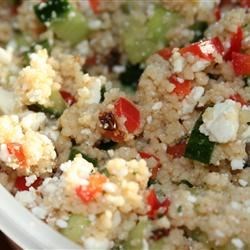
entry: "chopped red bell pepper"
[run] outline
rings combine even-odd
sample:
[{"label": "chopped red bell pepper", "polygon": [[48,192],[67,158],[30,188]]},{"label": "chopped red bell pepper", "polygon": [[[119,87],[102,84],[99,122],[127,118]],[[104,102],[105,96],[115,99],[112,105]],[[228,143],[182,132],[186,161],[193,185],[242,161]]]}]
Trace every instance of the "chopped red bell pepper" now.
[{"label": "chopped red bell pepper", "polygon": [[163,49],[158,51],[157,54],[158,54],[163,58],[166,60],[167,60],[171,57],[172,53],[172,50],[169,48],[165,48]]},{"label": "chopped red bell pepper", "polygon": [[125,126],[128,132],[131,133],[135,132],[140,126],[140,112],[136,106],[136,105],[126,99],[122,97],[120,97],[115,103],[114,105],[115,109],[115,114],[119,117],[123,117],[126,119],[124,123]]},{"label": "chopped red bell pepper", "polygon": [[219,54],[222,55],[224,51],[223,45],[222,44],[218,37],[217,37],[203,41],[191,44],[184,48],[180,49],[181,54],[183,55],[189,52],[190,53],[192,54],[208,61],[213,61],[215,57],[215,54]]},{"label": "chopped red bell pepper", "polygon": [[250,8],[250,0],[240,0],[240,5],[245,8]]},{"label": "chopped red bell pepper", "polygon": [[182,141],[172,146],[168,146],[167,149],[167,154],[171,155],[174,158],[179,158],[183,156],[185,152],[186,146],[187,145],[185,141]]},{"label": "chopped red bell pepper", "polygon": [[103,184],[107,181],[107,177],[98,173],[95,174],[90,176],[89,179],[89,184],[86,186],[78,186],[75,190],[76,193],[83,203],[88,203],[92,201],[96,198],[96,196],[102,192],[103,188]]},{"label": "chopped red bell pepper", "polygon": [[169,78],[169,81],[175,85],[175,87],[173,91],[173,93],[178,94],[176,95],[184,97],[190,93],[192,88],[191,83],[191,81],[187,80],[179,79],[177,76],[173,75]]},{"label": "chopped red bell pepper", "polygon": [[76,98],[70,93],[66,91],[62,90],[60,90],[60,93],[65,102],[70,106],[74,104],[76,102]]},{"label": "chopped red bell pepper", "polygon": [[226,53],[224,57],[225,60],[231,60],[232,58],[232,53],[235,52],[240,52],[241,48],[241,45],[243,37],[243,31],[241,27],[238,27],[237,31],[235,32],[237,33],[233,33],[231,39],[230,43],[230,47]]},{"label": "chopped red bell pepper", "polygon": [[236,53],[238,52],[232,52],[232,62],[234,71],[237,76],[242,75],[249,75],[250,73],[250,55],[246,54]]},{"label": "chopped red bell pepper", "polygon": [[221,18],[221,8],[218,6],[217,6],[214,11],[214,15],[217,21],[219,21]]},{"label": "chopped red bell pepper", "polygon": [[[167,214],[169,206],[170,206],[171,202],[167,197],[163,202],[161,202],[159,201],[155,192],[153,189],[151,189],[147,197],[147,203],[150,207],[150,208],[147,214],[150,219],[155,219],[158,213],[162,214]],[[161,211],[158,210],[161,208]]]},{"label": "chopped red bell pepper", "polygon": [[243,106],[248,104],[239,93],[235,93],[237,94],[232,95],[229,97],[230,99],[240,103],[242,107]]},{"label": "chopped red bell pepper", "polygon": [[140,151],[142,152],[139,152],[140,157],[144,159],[148,159],[152,157],[153,158],[157,161],[155,165],[151,170],[151,177],[149,177],[153,180],[155,180],[157,177],[159,171],[161,167],[160,159],[152,154],[144,152]]},{"label": "chopped red bell pepper", "polygon": [[36,180],[36,181],[29,186],[26,186],[26,183],[25,176],[19,176],[21,177],[17,177],[15,181],[15,186],[18,190],[19,191],[24,191],[29,190],[30,187],[32,187],[36,189],[42,184],[43,181],[39,176]]},{"label": "chopped red bell pepper", "polygon": [[89,0],[89,3],[94,13],[97,14],[99,13],[100,1],[101,0]]},{"label": "chopped red bell pepper", "polygon": [[97,64],[97,57],[98,56],[94,55],[90,57],[87,57],[85,63],[87,66],[92,66]]},{"label": "chopped red bell pepper", "polygon": [[8,153],[12,155],[16,158],[18,162],[21,167],[26,167],[27,164],[26,159],[24,152],[23,147],[21,144],[17,143],[8,143],[6,144],[8,152]]}]

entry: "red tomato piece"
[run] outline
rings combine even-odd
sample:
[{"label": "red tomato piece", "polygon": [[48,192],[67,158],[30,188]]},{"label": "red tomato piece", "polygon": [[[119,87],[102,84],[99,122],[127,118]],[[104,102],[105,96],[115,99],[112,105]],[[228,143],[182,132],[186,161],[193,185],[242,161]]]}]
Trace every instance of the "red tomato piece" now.
[{"label": "red tomato piece", "polygon": [[235,101],[238,102],[243,106],[248,104],[242,97],[240,94],[237,93],[229,97],[230,99]]},{"label": "red tomato piece", "polygon": [[70,93],[66,91],[62,90],[60,90],[60,93],[65,102],[70,106],[76,102],[76,98]]},{"label": "red tomato piece", "polygon": [[167,60],[171,57],[172,53],[172,50],[169,48],[165,48],[157,52],[160,56],[166,60]]},{"label": "red tomato piece", "polygon": [[99,13],[100,1],[101,0],[89,0],[89,3],[94,13],[97,14]]},{"label": "red tomato piece", "polygon": [[153,158],[157,161],[156,165],[151,169],[151,176],[150,178],[154,180],[155,180],[161,167],[161,164],[159,158],[149,153],[143,152],[139,152],[141,158],[146,159],[148,159],[152,157]]},{"label": "red tomato piece", "polygon": [[35,182],[30,185],[31,186],[26,186],[26,183],[25,176],[19,176],[21,177],[17,177],[15,181],[15,187],[19,190],[17,191],[22,191],[29,190],[30,187],[32,187],[36,189],[41,185],[43,181],[42,179],[38,177]]},{"label": "red tomato piece", "polygon": [[250,73],[250,55],[238,53],[236,52],[232,52],[232,63],[234,71],[237,76],[242,75],[249,75]]},{"label": "red tomato piece", "polygon": [[6,144],[8,152],[16,158],[18,162],[21,167],[25,167],[27,164],[26,159],[22,145],[18,143],[8,143]]},{"label": "red tomato piece", "polygon": [[102,192],[102,187],[104,183],[105,183],[107,179],[106,176],[105,176],[98,173],[97,174],[91,175],[89,178],[89,183],[86,187],[82,186],[78,186],[75,190],[76,193],[83,203],[88,203],[94,200],[98,194]]},{"label": "red tomato piece", "polygon": [[189,53],[193,53],[192,54],[208,61],[213,61],[214,57],[214,54],[217,53],[222,55],[224,51],[223,45],[222,44],[218,37],[216,37],[211,39],[195,43],[181,49],[180,50],[181,54]]},{"label": "red tomato piece", "polygon": [[179,78],[174,75],[172,75],[169,79],[169,81],[175,85],[175,90],[174,88],[173,93],[178,94],[176,95],[184,97],[190,93],[192,88],[191,83],[191,81],[187,80],[177,79]]},{"label": "red tomato piece", "polygon": [[115,109],[115,114],[119,117],[124,117],[126,120],[124,124],[128,132],[131,133],[135,132],[140,126],[140,112],[137,107],[133,103],[122,97],[120,97],[115,103],[114,105]]},{"label": "red tomato piece", "polygon": [[172,146],[168,146],[167,149],[167,154],[171,155],[174,158],[179,158],[183,156],[185,152],[186,146],[186,142],[184,141],[181,142],[176,144]]},{"label": "red tomato piece", "polygon": [[232,58],[232,53],[235,52],[240,52],[242,40],[243,38],[243,32],[241,27],[238,27],[237,32],[232,34],[231,40],[230,43],[230,47],[226,53],[224,57],[225,60],[231,60]]},{"label": "red tomato piece", "polygon": [[167,214],[169,206],[170,206],[171,202],[167,197],[163,202],[161,202],[159,201],[155,192],[153,189],[151,189],[147,197],[147,204],[148,204],[150,208],[147,214],[150,219],[155,219],[157,215],[159,209],[161,208],[160,214]]}]

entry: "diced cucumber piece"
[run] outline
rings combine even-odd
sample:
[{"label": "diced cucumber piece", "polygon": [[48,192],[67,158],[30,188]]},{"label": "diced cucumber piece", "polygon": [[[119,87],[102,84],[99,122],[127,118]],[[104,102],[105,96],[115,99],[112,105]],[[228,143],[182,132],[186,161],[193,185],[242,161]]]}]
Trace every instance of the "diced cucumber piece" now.
[{"label": "diced cucumber piece", "polygon": [[128,87],[134,91],[136,91],[138,83],[140,77],[143,72],[143,71],[142,67],[138,64],[133,65],[130,63],[129,62],[126,66],[126,68],[125,72],[121,73],[119,77],[119,79],[121,82],[122,86],[127,87]]},{"label": "diced cucumber piece", "polygon": [[57,36],[57,37],[61,39],[69,42],[72,44],[78,43],[86,37],[89,31],[87,22],[84,16],[80,13],[76,11],[72,11],[66,16],[55,19],[51,24],[51,27]]},{"label": "diced cucumber piece", "polygon": [[74,147],[72,147],[70,151],[69,158],[69,160],[73,160],[77,154],[81,154],[84,159],[93,164],[94,167],[98,167],[98,160],[95,158],[93,158],[81,152],[78,148]]},{"label": "diced cucumber piece", "polygon": [[48,107],[43,106],[39,104],[33,104],[28,106],[28,109],[33,111],[36,112],[43,112],[52,118],[59,118],[62,114],[66,107],[66,104],[61,95],[59,92],[60,91],[53,91],[50,97],[51,103],[52,104]]},{"label": "diced cucumber piece", "polygon": [[162,239],[155,241],[151,241],[149,245],[149,249],[152,250],[164,250],[165,248],[165,243],[164,239]]},{"label": "diced cucumber piece", "polygon": [[149,231],[150,227],[150,222],[146,220],[141,220],[129,233],[127,240],[124,242],[123,247],[124,250],[143,250],[143,241],[147,236],[147,232]]},{"label": "diced cucumber piece", "polygon": [[42,2],[34,6],[34,11],[39,20],[43,23],[47,23],[52,21],[59,17],[64,16],[68,15],[67,14],[72,8],[71,4],[67,1],[69,0],[47,0],[47,2]]},{"label": "diced cucumber piece", "polygon": [[194,31],[194,36],[191,42],[193,43],[199,41],[204,37],[204,33],[205,31],[208,27],[208,23],[204,21],[198,21],[195,23],[191,26],[190,25],[190,29]]},{"label": "diced cucumber piece", "polygon": [[214,142],[210,142],[208,136],[204,135],[205,134],[200,133],[199,129],[203,122],[201,117],[200,117],[195,124],[195,125],[191,133],[185,152],[184,157],[201,162],[209,165],[215,144]]},{"label": "diced cucumber piece", "polygon": [[177,22],[179,18],[178,14],[172,11],[169,11],[162,7],[158,6],[157,6],[154,11],[154,15],[150,18],[147,24],[148,34],[148,38],[153,40],[156,42],[161,41],[159,42],[164,42],[167,31],[173,27]]},{"label": "diced cucumber piece", "polygon": [[60,232],[65,236],[71,240],[77,243],[82,243],[81,239],[83,236],[85,228],[89,225],[89,221],[88,220],[85,216],[81,215],[74,214],[72,215],[71,215],[68,221],[68,225],[67,228],[61,229]]},{"label": "diced cucumber piece", "polygon": [[134,17],[130,17],[124,29],[121,34],[124,49],[128,57],[132,64],[140,63],[156,51],[161,48],[163,48],[166,42],[166,35],[169,29],[173,27],[177,22],[179,18],[177,14],[173,12],[168,11],[163,8],[158,6],[155,10],[154,14],[150,17],[146,23],[139,20]]}]

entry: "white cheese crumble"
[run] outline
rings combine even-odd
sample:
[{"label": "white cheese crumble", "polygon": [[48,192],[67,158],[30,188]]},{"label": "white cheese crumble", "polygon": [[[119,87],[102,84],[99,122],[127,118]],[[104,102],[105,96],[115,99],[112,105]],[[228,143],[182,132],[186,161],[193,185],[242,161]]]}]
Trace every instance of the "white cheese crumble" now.
[{"label": "white cheese crumble", "polygon": [[40,219],[45,219],[47,215],[47,211],[46,208],[37,206],[37,207],[32,208],[31,211],[34,215]]},{"label": "white cheese crumble", "polygon": [[0,88],[0,110],[3,114],[7,114],[14,113],[15,108],[17,103],[16,104],[17,96],[16,98],[15,93],[9,91],[2,88]]},{"label": "white cheese crumble", "polygon": [[238,249],[242,249],[244,247],[244,243],[242,242],[243,241],[238,238],[233,238],[231,241],[234,246]]},{"label": "white cheese crumble", "polygon": [[191,202],[191,203],[195,203],[197,200],[197,198],[195,196],[191,195],[190,194],[187,198],[187,200]]},{"label": "white cheese crumble", "polygon": [[231,162],[231,166],[232,170],[243,169],[245,162],[243,159],[233,159]]},{"label": "white cheese crumble", "polygon": [[157,102],[153,104],[152,109],[153,110],[160,110],[161,109],[163,105],[162,102]]},{"label": "white cheese crumble", "polygon": [[232,141],[236,139],[239,126],[239,116],[240,104],[235,102],[231,100],[227,100],[222,103],[215,104],[215,106],[207,108],[202,117],[204,123],[200,127],[200,132],[208,136],[210,141],[222,143],[226,143]]},{"label": "white cheese crumble", "polygon": [[197,86],[199,87],[194,87],[190,93],[185,98],[182,103],[182,112],[183,114],[187,114],[192,113],[195,107],[200,99],[204,93],[204,91],[205,91],[203,87]]},{"label": "white cheese crumble", "polygon": [[107,250],[111,248],[111,242],[107,239],[98,239],[93,237],[89,237],[84,240],[84,249],[89,250]]},{"label": "white cheese crumble", "polygon": [[55,224],[60,228],[67,228],[68,224],[65,220],[59,219],[55,221],[57,222]]},{"label": "white cheese crumble", "polygon": [[243,187],[246,187],[248,184],[249,183],[245,180],[241,179],[238,180],[239,184]]},{"label": "white cheese crumble", "polygon": [[32,185],[37,179],[37,176],[33,174],[33,175],[25,177],[26,185],[28,187]]}]

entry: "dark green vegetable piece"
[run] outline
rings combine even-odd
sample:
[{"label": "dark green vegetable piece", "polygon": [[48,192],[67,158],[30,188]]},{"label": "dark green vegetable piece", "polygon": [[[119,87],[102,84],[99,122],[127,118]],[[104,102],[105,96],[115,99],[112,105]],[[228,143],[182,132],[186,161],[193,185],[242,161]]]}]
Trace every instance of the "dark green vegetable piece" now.
[{"label": "dark green vegetable piece", "polygon": [[101,96],[100,103],[102,103],[103,102],[105,98],[104,93],[105,95],[106,90],[105,86],[102,86],[101,89]]},{"label": "dark green vegetable piece", "polygon": [[190,29],[194,31],[194,36],[191,42],[193,43],[198,41],[202,39],[204,37],[204,33],[205,31],[208,27],[208,23],[204,21],[198,21],[195,23],[191,26],[190,25]]},{"label": "dark green vegetable piece", "polygon": [[115,147],[118,143],[115,142],[110,140],[103,140],[96,142],[95,147],[101,150],[107,150],[115,148]]},{"label": "dark green vegetable piece", "polygon": [[126,87],[130,87],[132,90],[136,91],[138,83],[140,77],[143,72],[143,68],[139,65],[141,64],[133,64],[129,63],[126,65],[126,69],[125,72],[121,73],[119,77],[119,81],[120,80],[122,85]]},{"label": "dark green vegetable piece", "polygon": [[96,158],[93,158],[83,153],[78,149],[74,147],[72,147],[69,155],[69,160],[73,160],[77,154],[81,154],[84,159],[93,164],[94,167],[98,167],[98,162]]},{"label": "dark green vegetable piece", "polygon": [[43,112],[49,116],[51,118],[59,118],[62,114],[65,108],[66,108],[66,104],[63,99],[58,90],[51,93],[50,99],[52,104],[50,105],[52,106],[46,107],[45,106],[38,104],[33,104],[28,106],[28,109],[35,112]]},{"label": "dark green vegetable piece", "polygon": [[180,181],[180,184],[184,184],[188,186],[190,188],[194,187],[193,186],[193,184],[188,181],[189,180],[183,179]]},{"label": "dark green vegetable piece", "polygon": [[202,117],[200,117],[197,121],[193,129],[188,142],[185,152],[184,157],[201,162],[207,164],[211,163],[210,162],[211,156],[214,149],[215,144],[214,142],[210,142],[208,137],[201,133],[200,133],[199,129],[203,122],[202,121]]},{"label": "dark green vegetable piece", "polygon": [[68,1],[69,0],[49,0],[46,2],[42,2],[34,6],[34,11],[36,15],[42,23],[50,22],[55,19],[62,16],[65,16],[71,9],[72,8]]}]

